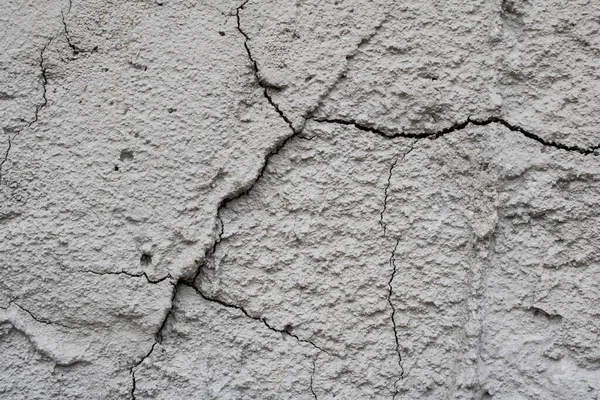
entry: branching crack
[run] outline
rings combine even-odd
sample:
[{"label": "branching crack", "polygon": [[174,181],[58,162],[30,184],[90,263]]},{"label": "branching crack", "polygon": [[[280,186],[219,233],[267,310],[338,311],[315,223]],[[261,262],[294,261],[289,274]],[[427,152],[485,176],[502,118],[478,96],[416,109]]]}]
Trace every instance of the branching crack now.
[{"label": "branching crack", "polygon": [[355,120],[346,120],[334,118],[313,118],[314,121],[324,123],[331,123],[343,125],[352,126],[360,130],[376,134],[386,138],[396,138],[401,137],[419,139],[430,139],[434,140],[451,133],[462,130],[470,125],[481,126],[486,126],[492,124],[499,124],[507,128],[511,131],[516,132],[545,146],[552,147],[566,151],[575,152],[585,155],[594,155],[600,147],[600,144],[587,148],[574,145],[569,145],[545,139],[518,126],[510,123],[499,117],[490,117],[486,119],[479,120],[469,117],[464,121],[453,125],[435,132],[424,132],[420,133],[400,132],[392,129],[380,128],[362,124]]},{"label": "branching crack", "polygon": [[395,262],[395,257],[398,246],[400,242],[400,239],[397,239],[396,244],[392,252],[390,259],[390,266],[392,269],[392,273],[389,281],[388,282],[388,294],[387,299],[391,309],[391,319],[393,327],[394,334],[396,347],[396,351],[398,358],[398,366],[400,370],[400,376],[394,383],[394,392],[393,399],[395,399],[398,394],[397,383],[403,378],[404,374],[404,370],[402,364],[402,358],[399,339],[395,317],[396,310],[391,298],[393,294],[393,281],[397,272],[397,268]]},{"label": "branching crack", "polygon": [[404,153],[401,157],[397,157],[393,162],[390,167],[389,172],[387,183],[384,192],[384,199],[383,206],[382,210],[380,214],[380,224],[383,229],[383,236],[385,237],[387,233],[387,225],[384,221],[384,215],[387,209],[388,192],[390,187],[393,170],[398,162],[399,161],[403,161],[406,156],[414,149],[414,146],[419,139],[416,139],[411,145],[408,151]]},{"label": "branching crack", "polygon": [[329,353],[309,340],[303,339],[286,330],[280,330],[270,325],[264,317],[256,317],[249,314],[245,309],[240,306],[226,303],[221,300],[212,298],[204,294],[195,284],[196,280],[200,274],[204,265],[212,258],[222,238],[224,231],[224,225],[220,213],[231,202],[248,194],[262,177],[272,157],[278,153],[290,141],[296,136],[302,133],[302,129],[296,130],[289,119],[272,99],[268,90],[273,87],[263,80],[260,75],[257,61],[254,58],[248,44],[249,36],[241,29],[240,12],[249,1],[247,0],[236,9],[237,28],[244,38],[244,46],[253,69],[254,76],[258,84],[263,90],[263,94],[267,101],[291,129],[292,133],[278,141],[264,157],[262,166],[253,181],[222,199],[217,208],[217,220],[218,227],[216,237],[212,247],[207,252],[202,263],[198,262],[196,270],[192,278],[184,277],[178,279],[174,286],[171,301],[171,306],[155,336],[155,341],[147,354],[131,367],[130,372],[132,379],[131,399],[135,400],[136,383],[135,370],[142,362],[152,354],[156,345],[162,342],[162,332],[173,310],[173,305],[179,285],[187,285],[191,287],[204,299],[228,308],[238,309],[247,317],[261,322],[268,328],[276,332],[289,335],[299,342],[308,344],[322,352]]}]

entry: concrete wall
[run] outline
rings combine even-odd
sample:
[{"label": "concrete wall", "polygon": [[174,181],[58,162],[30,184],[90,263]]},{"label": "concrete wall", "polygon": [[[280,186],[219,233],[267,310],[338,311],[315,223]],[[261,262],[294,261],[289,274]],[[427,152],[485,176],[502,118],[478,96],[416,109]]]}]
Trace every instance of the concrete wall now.
[{"label": "concrete wall", "polygon": [[0,16],[0,324],[0,399],[596,399],[600,398],[600,162],[595,151],[600,142],[600,2],[589,0],[425,0],[421,1],[213,0],[2,0]]}]

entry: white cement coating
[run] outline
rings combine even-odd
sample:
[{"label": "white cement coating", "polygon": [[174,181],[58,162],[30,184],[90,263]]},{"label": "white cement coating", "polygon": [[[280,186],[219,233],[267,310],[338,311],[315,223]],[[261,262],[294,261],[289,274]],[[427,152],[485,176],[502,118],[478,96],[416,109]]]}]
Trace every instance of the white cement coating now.
[{"label": "white cement coating", "polygon": [[0,312],[0,399],[600,399],[600,162],[595,149],[600,146],[600,3],[588,0],[313,1],[65,0],[3,0],[0,15]]}]

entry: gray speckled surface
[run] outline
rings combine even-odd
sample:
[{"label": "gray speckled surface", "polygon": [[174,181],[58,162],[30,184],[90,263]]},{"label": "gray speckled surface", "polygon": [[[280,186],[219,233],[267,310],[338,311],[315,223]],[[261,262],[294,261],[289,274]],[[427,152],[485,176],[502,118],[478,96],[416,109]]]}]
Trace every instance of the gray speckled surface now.
[{"label": "gray speckled surface", "polygon": [[78,1],[5,1],[0,19],[0,116],[3,130],[0,151],[0,398],[23,399],[286,399],[565,399],[598,399],[600,394],[599,245],[600,192],[598,70],[600,7],[593,1],[333,1]]}]

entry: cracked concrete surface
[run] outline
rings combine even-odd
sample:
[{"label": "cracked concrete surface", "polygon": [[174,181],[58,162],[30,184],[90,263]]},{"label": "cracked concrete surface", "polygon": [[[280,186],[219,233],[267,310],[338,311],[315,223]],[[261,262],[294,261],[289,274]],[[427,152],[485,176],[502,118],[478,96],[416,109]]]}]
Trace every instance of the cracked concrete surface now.
[{"label": "cracked concrete surface", "polygon": [[599,244],[600,164],[598,160],[600,95],[598,68],[600,8],[594,1],[357,1],[134,1],[68,0],[40,2],[6,0],[1,18],[0,97],[3,138],[0,144],[0,298],[0,398],[176,399],[330,399],[395,398],[599,399],[600,395]]}]

